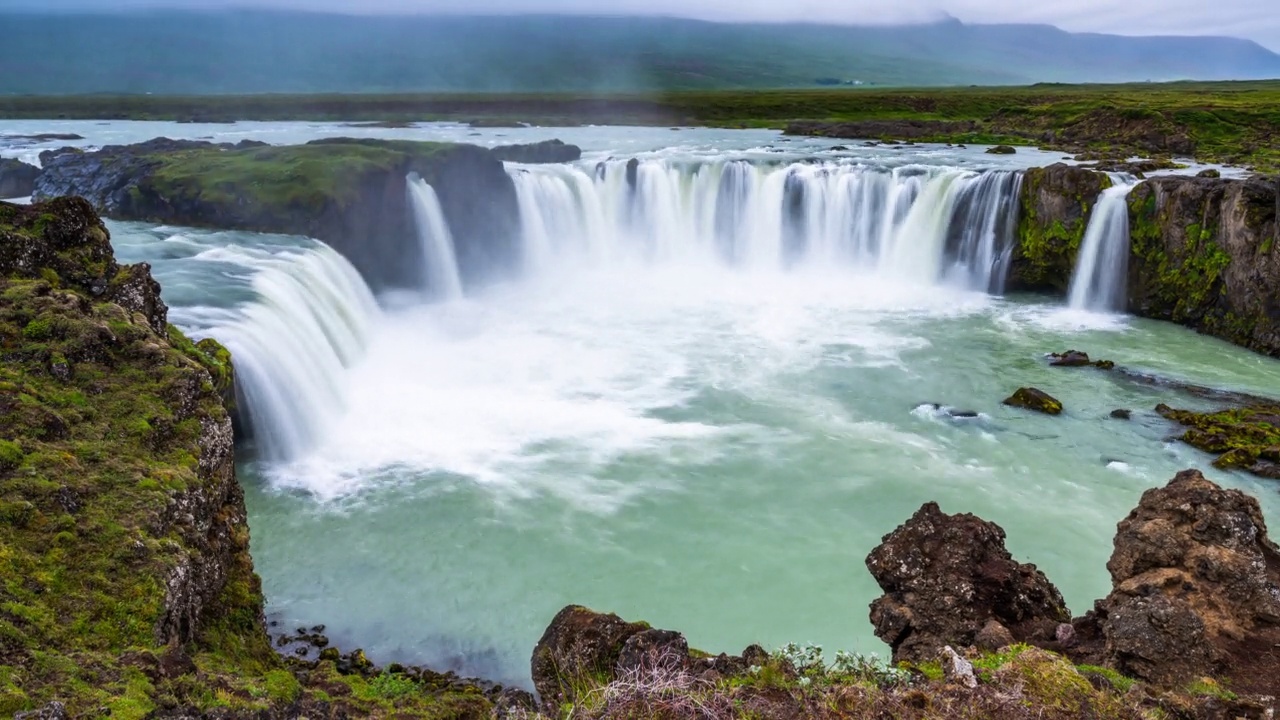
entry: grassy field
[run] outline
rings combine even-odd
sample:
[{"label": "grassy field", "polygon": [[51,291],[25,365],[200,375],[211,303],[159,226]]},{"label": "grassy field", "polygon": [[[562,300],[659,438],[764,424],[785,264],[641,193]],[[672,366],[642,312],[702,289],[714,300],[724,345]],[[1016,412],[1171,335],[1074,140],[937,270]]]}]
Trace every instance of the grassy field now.
[{"label": "grassy field", "polygon": [[[1280,80],[1273,81],[1104,85],[1061,85],[879,90],[857,89],[683,92],[600,95],[569,94],[323,95],[173,96],[0,96],[0,118],[135,119],[223,122],[242,120],[359,121],[403,122],[448,120],[492,124],[525,122],[544,125],[616,124],[783,128],[794,122],[862,123],[873,121],[913,121],[937,124],[929,139],[978,142],[988,139],[1077,150],[1138,151],[1150,154],[1181,154],[1185,146],[1201,159],[1256,166],[1261,171],[1280,169],[1280,151],[1273,139],[1280,135]],[[970,125],[962,129],[950,126],[956,122]]]}]

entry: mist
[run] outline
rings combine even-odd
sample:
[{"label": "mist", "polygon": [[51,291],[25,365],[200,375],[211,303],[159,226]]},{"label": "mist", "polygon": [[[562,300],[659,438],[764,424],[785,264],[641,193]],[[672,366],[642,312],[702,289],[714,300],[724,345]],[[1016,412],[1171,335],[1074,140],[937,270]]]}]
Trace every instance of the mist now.
[{"label": "mist", "polygon": [[803,22],[872,25],[924,23],[954,17],[969,23],[1023,23],[1050,24],[1072,32],[1095,32],[1142,36],[1159,35],[1218,35],[1247,38],[1280,50],[1280,17],[1270,0],[1224,0],[1210,4],[1197,0],[1130,0],[1121,4],[1108,0],[1077,0],[1054,3],[1029,3],[1022,0],[800,0],[782,3],[771,0],[616,0],[603,8],[597,0],[16,0],[5,5],[28,10],[92,10],[109,11],[165,8],[206,9],[261,8],[361,14],[509,14],[542,13],[624,16],[668,16],[724,22]]}]

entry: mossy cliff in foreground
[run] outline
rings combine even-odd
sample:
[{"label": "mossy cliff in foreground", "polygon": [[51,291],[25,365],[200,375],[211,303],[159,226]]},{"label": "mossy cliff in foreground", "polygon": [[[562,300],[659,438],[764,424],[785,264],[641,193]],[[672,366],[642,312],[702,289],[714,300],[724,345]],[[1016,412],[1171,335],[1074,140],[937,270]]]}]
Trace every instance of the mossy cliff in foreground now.
[{"label": "mossy cliff in foreground", "polygon": [[293,146],[271,146],[247,141],[234,146],[161,138],[136,145],[110,146],[89,154],[72,148],[42,153],[43,171],[36,181],[35,196],[38,200],[67,195],[82,195],[107,217],[200,227],[304,235],[325,241],[349,259],[373,287],[416,286],[423,280],[421,249],[408,202],[406,175],[415,172],[434,187],[458,245],[458,262],[467,278],[480,279],[509,270],[519,220],[515,190],[500,158],[541,160],[548,150],[577,152],[573,147],[514,146],[499,152],[469,145],[400,141],[329,139]]},{"label": "mossy cliff in foreground", "polygon": [[[1166,176],[1143,180],[1128,196],[1131,248],[1128,266],[1128,311],[1141,316],[1172,321],[1271,356],[1280,356],[1280,178],[1221,179],[1204,177]],[[1097,193],[1112,183],[1106,175],[1075,167],[1058,165],[1026,171],[1022,188],[1022,213],[1008,283],[1012,289],[1063,292],[1067,289]]]},{"label": "mossy cliff in foreground", "polygon": [[167,322],[167,310],[146,265],[120,266],[115,262],[107,231],[87,201],[65,198],[27,207],[0,203],[0,718],[41,708],[41,718],[248,717],[336,717],[401,713],[406,717],[480,717],[490,705],[477,688],[443,689],[405,678],[379,684],[367,663],[347,661],[344,675],[333,661],[302,674],[289,670],[272,649],[263,626],[263,600],[251,560],[244,502],[234,471],[232,427],[221,397],[228,395],[233,375],[226,351],[209,339],[194,344]]}]

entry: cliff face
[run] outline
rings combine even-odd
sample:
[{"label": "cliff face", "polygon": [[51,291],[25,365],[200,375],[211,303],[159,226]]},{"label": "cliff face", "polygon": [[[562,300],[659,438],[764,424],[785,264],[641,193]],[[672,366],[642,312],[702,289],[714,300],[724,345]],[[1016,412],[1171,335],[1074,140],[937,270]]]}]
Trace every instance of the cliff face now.
[{"label": "cliff face", "polygon": [[1014,291],[1046,291],[1063,293],[1067,291],[1078,251],[1088,224],[1089,213],[1101,192],[1111,185],[1110,178],[1104,174],[1062,164],[1026,170],[1021,188],[1021,212],[1007,286]]},{"label": "cliff face", "polygon": [[1226,180],[1202,178],[1165,177],[1148,180],[1134,189],[1129,199],[1132,249],[1129,276],[1129,309],[1142,316],[1173,321],[1269,355],[1280,356],[1280,231],[1276,220],[1280,197],[1275,179]]},{"label": "cliff face", "polygon": [[[1175,322],[1272,356],[1280,356],[1280,228],[1277,224],[1280,190],[1275,179],[1234,180],[1178,176],[1164,176],[1143,181],[1129,195],[1131,247],[1128,281],[1128,309],[1136,315]],[[1022,211],[1008,284],[1011,289],[1063,293],[1067,290],[1093,203],[1111,180],[1101,173],[1062,165],[1028,170],[1022,188]]]},{"label": "cliff face", "polygon": [[178,667],[190,663],[182,649],[232,629],[246,654],[269,654],[262,627],[262,600],[250,558],[243,498],[235,477],[231,423],[220,394],[232,384],[227,352],[211,341],[194,344],[166,323],[167,310],[146,265],[117,266],[105,229],[89,204],[78,198],[64,198],[31,207],[0,204],[0,518],[0,715],[57,697],[68,698],[67,683],[75,679],[93,686],[75,701],[109,707],[127,692],[128,676],[119,672],[127,651],[169,656]]},{"label": "cliff face", "polygon": [[422,256],[408,201],[406,174],[416,172],[435,187],[455,238],[461,271],[473,283],[507,272],[516,258],[511,246],[519,226],[514,186],[494,152],[476,146],[368,140],[330,139],[299,146],[273,147],[249,142],[234,146],[162,139],[131,146],[112,146],[90,154],[68,149],[43,156],[45,169],[36,182],[35,199],[80,194],[109,218],[302,235],[324,240],[350,260],[373,288],[417,286],[422,280]]}]

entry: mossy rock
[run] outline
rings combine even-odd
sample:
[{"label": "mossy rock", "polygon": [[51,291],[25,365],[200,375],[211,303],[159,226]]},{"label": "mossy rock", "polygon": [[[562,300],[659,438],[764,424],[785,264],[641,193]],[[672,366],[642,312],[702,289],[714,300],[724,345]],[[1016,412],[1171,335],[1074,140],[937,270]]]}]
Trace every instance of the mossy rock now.
[{"label": "mossy rock", "polygon": [[1004,405],[1026,409],[1050,415],[1060,415],[1063,411],[1063,403],[1044,392],[1035,388],[1024,387],[1019,389],[1010,397],[1003,401]]}]

